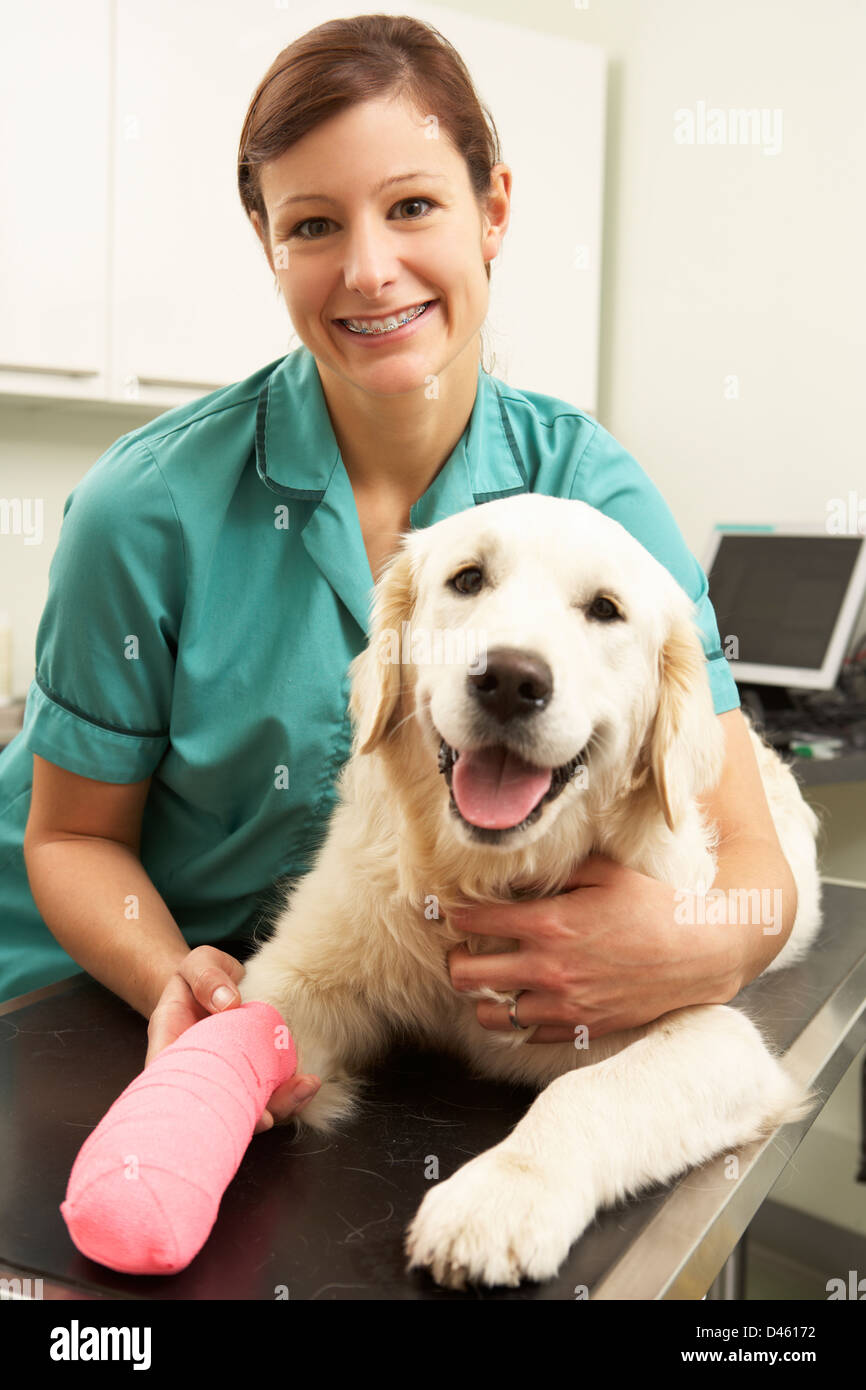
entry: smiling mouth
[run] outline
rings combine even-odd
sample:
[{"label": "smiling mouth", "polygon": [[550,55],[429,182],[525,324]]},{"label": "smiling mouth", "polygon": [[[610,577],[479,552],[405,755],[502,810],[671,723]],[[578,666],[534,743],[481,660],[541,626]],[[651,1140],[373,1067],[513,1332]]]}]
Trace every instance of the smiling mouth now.
[{"label": "smiling mouth", "polygon": [[[424,314],[436,300],[430,300],[397,312],[391,315],[379,316],[379,320],[374,324],[364,322],[363,316],[359,319],[339,319],[335,320],[349,330],[362,336],[371,335],[387,335]],[[356,327],[351,326],[356,323]]]},{"label": "smiling mouth", "polygon": [[438,766],[449,788],[451,809],[474,833],[476,838],[496,842],[505,833],[523,830],[539,819],[545,805],[555,800],[574,777],[578,767],[584,764],[588,743],[568,762],[554,769],[538,767],[527,762],[504,744],[496,744],[459,752],[440,736]]}]

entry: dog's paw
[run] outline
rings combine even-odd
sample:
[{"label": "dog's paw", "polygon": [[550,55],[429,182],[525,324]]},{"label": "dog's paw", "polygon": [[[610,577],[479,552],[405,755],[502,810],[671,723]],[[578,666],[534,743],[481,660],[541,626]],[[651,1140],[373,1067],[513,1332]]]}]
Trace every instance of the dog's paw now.
[{"label": "dog's paw", "polygon": [[302,1131],[306,1127],[324,1136],[328,1136],[339,1133],[345,1124],[356,1117],[361,1108],[364,1079],[343,1074],[325,1079],[315,1095],[297,1115],[288,1118],[294,1120]]},{"label": "dog's paw", "polygon": [[406,1233],[405,1249],[410,1258],[406,1269],[424,1266],[441,1286],[464,1290],[468,1284],[517,1286],[523,1279],[542,1281],[555,1276],[573,1243],[594,1215],[594,1204],[580,1193],[581,1176],[573,1174],[570,1181],[555,1178],[540,1159],[510,1149],[505,1142],[469,1161],[448,1179],[427,1192]]}]

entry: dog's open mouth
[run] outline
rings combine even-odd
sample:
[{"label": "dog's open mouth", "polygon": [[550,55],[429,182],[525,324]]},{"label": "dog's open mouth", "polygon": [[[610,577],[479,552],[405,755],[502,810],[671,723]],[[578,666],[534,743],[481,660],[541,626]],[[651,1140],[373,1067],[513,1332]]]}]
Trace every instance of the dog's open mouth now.
[{"label": "dog's open mouth", "polygon": [[572,779],[586,752],[585,747],[567,763],[555,769],[537,767],[527,762],[509,748],[499,744],[458,752],[442,738],[439,751],[439,769],[444,775],[450,790],[452,805],[463,820],[473,827],[494,831],[523,829],[538,819],[545,804],[555,799]]}]

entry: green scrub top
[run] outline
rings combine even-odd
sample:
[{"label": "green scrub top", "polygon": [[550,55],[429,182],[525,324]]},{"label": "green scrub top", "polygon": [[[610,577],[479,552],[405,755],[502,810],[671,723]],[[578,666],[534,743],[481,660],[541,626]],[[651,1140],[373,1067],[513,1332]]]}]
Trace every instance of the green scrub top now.
[{"label": "green scrub top", "polygon": [[[367,643],[372,581],[351,486],[332,428],[315,359],[304,345],[246,379],[173,410],[116,440],[67,497],[21,730],[0,755],[0,1000],[81,971],[48,930],[32,898],[21,848],[29,810],[34,754],[84,777],[122,785],[152,776],[142,822],[141,861],[191,947],[250,934],[287,883],[309,871],[335,803],[335,781],[351,750],[347,667]],[[584,500],[621,523],[670,571],[695,603],[717,714],[739,706],[701,567],[687,547],[665,500],[635,460],[593,417],[558,399],[508,386],[479,367],[476,398],[468,425],[447,461],[410,511],[413,530],[492,499],[529,492]]]}]

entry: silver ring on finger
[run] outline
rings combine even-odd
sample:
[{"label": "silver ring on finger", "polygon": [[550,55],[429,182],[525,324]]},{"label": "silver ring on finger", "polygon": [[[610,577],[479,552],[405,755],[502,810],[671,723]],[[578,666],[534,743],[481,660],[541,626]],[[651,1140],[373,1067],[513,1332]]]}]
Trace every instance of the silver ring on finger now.
[{"label": "silver ring on finger", "polygon": [[508,1008],[508,1015],[513,1029],[520,1031],[528,1031],[531,1025],[521,1025],[517,1017],[517,1002],[520,996],[527,991],[523,989],[515,992],[511,997],[511,1001]]}]

